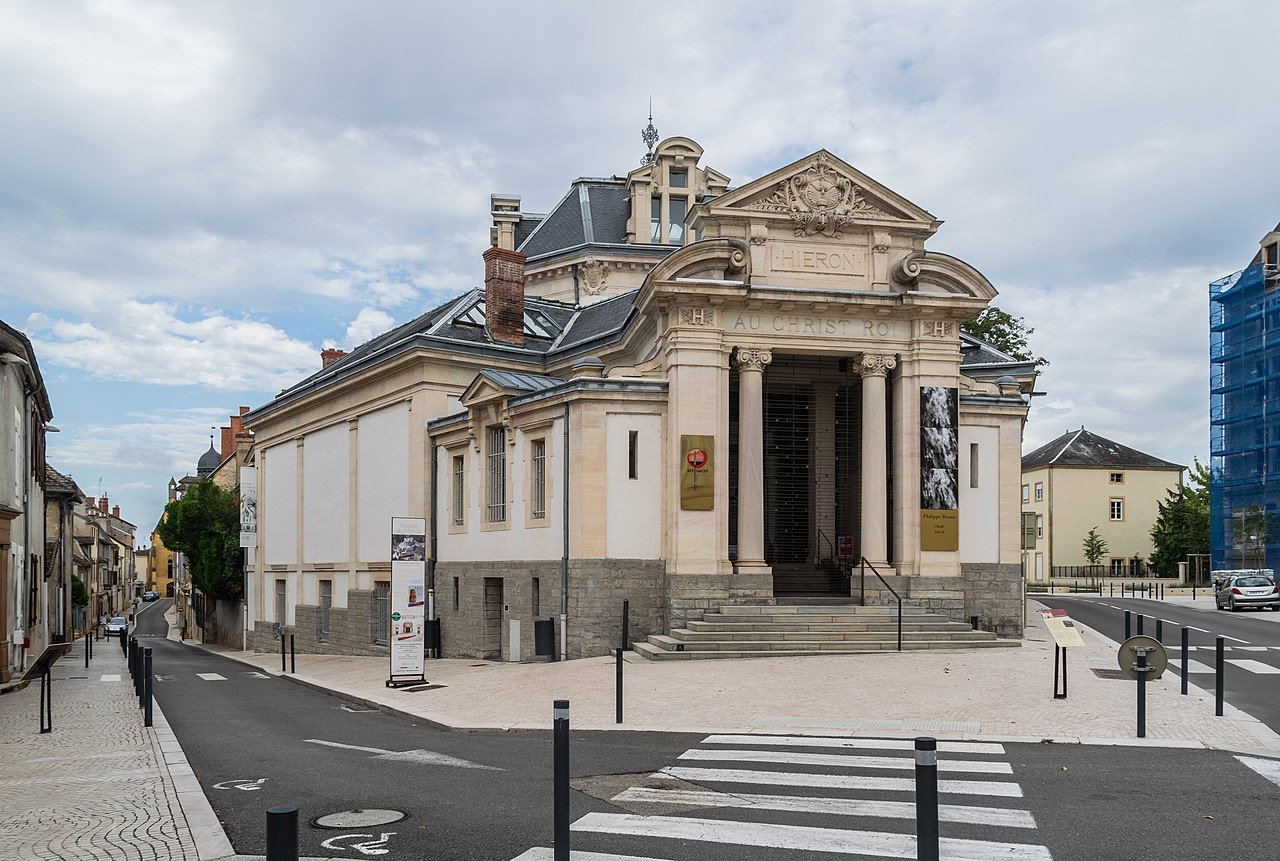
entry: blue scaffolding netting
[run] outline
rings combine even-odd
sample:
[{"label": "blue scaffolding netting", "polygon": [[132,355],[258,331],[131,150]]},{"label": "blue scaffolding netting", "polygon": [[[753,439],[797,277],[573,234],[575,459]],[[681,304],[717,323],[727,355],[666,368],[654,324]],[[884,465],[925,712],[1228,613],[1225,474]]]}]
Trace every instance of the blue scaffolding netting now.
[{"label": "blue scaffolding netting", "polygon": [[1273,279],[1269,284],[1262,264],[1256,264],[1210,284],[1210,382],[1211,552],[1213,569],[1274,567],[1269,560],[1280,561],[1280,531],[1269,525],[1280,502],[1280,294]]}]

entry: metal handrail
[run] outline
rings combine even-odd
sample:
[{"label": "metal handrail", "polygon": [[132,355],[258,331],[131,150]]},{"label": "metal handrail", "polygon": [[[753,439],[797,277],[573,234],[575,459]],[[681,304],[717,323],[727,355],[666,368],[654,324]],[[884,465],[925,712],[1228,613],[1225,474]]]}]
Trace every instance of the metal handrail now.
[{"label": "metal handrail", "polygon": [[836,550],[835,546],[829,537],[825,535],[825,533],[820,527],[816,529],[818,540],[819,538],[818,549],[819,562],[822,557],[821,550],[822,542],[825,542],[830,550],[830,555],[826,558],[831,559],[836,559]]},{"label": "metal handrail", "polygon": [[902,651],[902,617],[903,599],[878,571],[872,563],[863,556],[859,558],[860,574],[860,603],[865,607],[865,575],[868,566],[880,581],[893,595],[897,601],[897,651]]}]

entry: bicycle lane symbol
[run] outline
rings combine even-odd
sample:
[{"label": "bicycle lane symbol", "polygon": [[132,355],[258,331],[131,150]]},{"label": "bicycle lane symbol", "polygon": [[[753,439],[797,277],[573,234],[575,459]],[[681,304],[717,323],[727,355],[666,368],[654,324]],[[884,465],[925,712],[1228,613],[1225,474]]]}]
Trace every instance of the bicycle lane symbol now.
[{"label": "bicycle lane symbol", "polygon": [[338,835],[322,841],[321,846],[325,848],[339,851],[354,850],[366,855],[382,855],[390,852],[389,848],[385,848],[389,842],[390,837],[398,832],[380,832],[376,840],[374,834],[358,833]]}]

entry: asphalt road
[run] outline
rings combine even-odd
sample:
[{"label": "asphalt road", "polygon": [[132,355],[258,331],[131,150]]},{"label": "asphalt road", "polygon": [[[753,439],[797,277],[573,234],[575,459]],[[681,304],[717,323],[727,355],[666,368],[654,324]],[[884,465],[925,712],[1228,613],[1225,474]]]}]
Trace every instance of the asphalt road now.
[{"label": "asphalt road", "polygon": [[[1071,596],[1036,596],[1037,600],[1051,607],[1065,609],[1074,619],[1118,642],[1124,639],[1124,610],[1131,611],[1131,632],[1137,634],[1137,615],[1144,615],[1144,635],[1155,636],[1157,619],[1163,620],[1163,641],[1171,659],[1180,660],[1181,627],[1188,627],[1191,660],[1212,668],[1215,664],[1214,649],[1217,635],[1224,637],[1224,699],[1280,733],[1280,613],[1264,610],[1243,610],[1235,613],[1215,610],[1211,599],[1200,605],[1144,599]],[[1188,681],[1210,692],[1214,690],[1214,675],[1210,673],[1191,673]]]},{"label": "asphalt road", "polygon": [[[238,853],[264,854],[265,808],[290,803],[301,809],[301,853],[320,857],[509,861],[551,843],[552,742],[549,733],[456,733],[436,730],[271,676],[199,648],[164,640],[163,601],[141,612],[137,631],[155,651],[156,696]],[[868,788],[819,789],[794,783],[796,778],[911,778],[911,772],[794,761],[817,754],[864,755],[878,750],[828,750],[794,746],[794,739],[744,741],[687,734],[573,733],[573,849],[672,861],[798,861],[804,859],[915,857],[870,851],[848,854],[832,851],[832,839],[879,846],[914,832],[913,813],[895,818],[792,809],[805,803],[897,803],[913,812],[911,791],[883,792]],[[1006,767],[1004,774],[940,774],[941,778],[1017,782],[1020,797],[992,798],[979,794],[943,794],[942,804],[990,806],[997,817],[1019,809],[1034,816],[1034,828],[943,822],[944,839],[986,841],[965,858],[1088,859],[1257,859],[1274,838],[1273,812],[1280,803],[1280,788],[1226,752],[1047,745],[997,746],[997,753],[964,752],[939,755],[962,768]],[[316,816],[371,807],[406,811],[407,819],[380,827],[325,830],[311,824]],[[709,794],[726,806],[617,800],[622,790],[654,794],[679,790]],[[692,822],[697,836],[670,836],[662,831]],[[751,769],[755,784],[727,775],[729,769]],[[681,772],[684,779],[653,777],[662,768]],[[1029,854],[1007,854],[998,847],[1016,844]]]}]

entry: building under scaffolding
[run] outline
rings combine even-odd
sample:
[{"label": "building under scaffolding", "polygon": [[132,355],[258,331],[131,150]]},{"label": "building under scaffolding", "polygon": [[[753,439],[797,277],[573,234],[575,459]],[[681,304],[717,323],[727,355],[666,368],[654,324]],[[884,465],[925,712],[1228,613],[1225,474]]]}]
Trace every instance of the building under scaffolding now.
[{"label": "building under scaffolding", "polygon": [[1211,380],[1211,548],[1213,569],[1280,567],[1280,288],[1280,225],[1262,240],[1261,249],[1249,267],[1210,284]]}]

